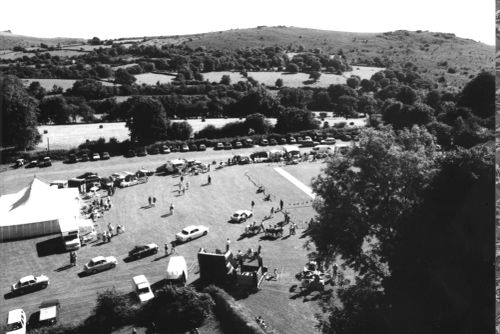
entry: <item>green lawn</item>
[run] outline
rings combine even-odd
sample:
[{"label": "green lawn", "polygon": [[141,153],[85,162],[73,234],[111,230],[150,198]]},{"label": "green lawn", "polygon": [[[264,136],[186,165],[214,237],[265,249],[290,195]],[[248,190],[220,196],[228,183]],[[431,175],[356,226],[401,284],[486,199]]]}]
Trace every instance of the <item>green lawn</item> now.
[{"label": "green lawn", "polygon": [[[296,294],[289,289],[297,283],[293,275],[301,270],[307,259],[307,251],[303,248],[305,240],[301,235],[305,226],[304,221],[309,220],[313,213],[309,197],[273,170],[276,164],[257,164],[253,165],[227,167],[211,173],[213,185],[205,186],[206,175],[190,176],[190,188],[185,195],[177,196],[178,177],[151,177],[149,183],[119,190],[112,199],[114,207],[98,223],[100,230],[104,229],[108,223],[125,225],[126,233],[112,239],[111,243],[84,246],[78,253],[78,264],[75,268],[61,269],[69,263],[69,255],[65,253],[38,257],[37,250],[56,236],[50,236],[14,242],[0,243],[1,264],[4,269],[0,273],[0,281],[5,293],[18,278],[33,272],[47,274],[52,282],[47,289],[20,297],[3,300],[0,306],[0,316],[3,320],[10,309],[22,307],[30,316],[42,300],[58,297],[62,306],[61,321],[66,322],[79,322],[90,314],[94,305],[97,292],[114,286],[121,293],[131,292],[131,277],[144,273],[152,284],[161,281],[164,277],[167,259],[161,254],[125,264],[123,259],[131,248],[137,244],[154,242],[162,247],[165,242],[173,239],[176,232],[189,224],[203,224],[210,228],[209,234],[202,238],[177,247],[177,253],[186,257],[190,273],[189,282],[198,278],[197,252],[201,246],[207,250],[224,249],[226,238],[230,238],[232,251],[254,248],[261,244],[264,263],[272,272],[276,267],[281,275],[279,281],[264,281],[261,291],[240,301],[255,315],[262,315],[266,322],[281,333],[314,333],[314,312],[318,311],[316,303],[303,298],[291,298]],[[238,240],[244,229],[243,225],[227,223],[229,216],[236,210],[249,208],[252,200],[256,201],[255,220],[259,221],[268,214],[272,205],[276,207],[282,198],[293,219],[300,225],[296,236],[271,241],[260,240],[260,236]],[[119,260],[116,269],[81,278],[77,275],[86,261],[97,255],[113,255]],[[321,163],[306,163],[303,169],[286,167],[289,172],[304,182],[316,174],[321,167]],[[273,202],[264,202],[262,194],[256,194],[256,188],[249,178],[262,185],[272,194]],[[147,203],[148,196],[155,196],[158,200],[156,208],[143,208]],[[176,209],[173,216],[167,216],[169,203],[174,203]],[[279,213],[264,224],[279,222],[283,216]],[[14,178],[6,182],[16,182]]]}]

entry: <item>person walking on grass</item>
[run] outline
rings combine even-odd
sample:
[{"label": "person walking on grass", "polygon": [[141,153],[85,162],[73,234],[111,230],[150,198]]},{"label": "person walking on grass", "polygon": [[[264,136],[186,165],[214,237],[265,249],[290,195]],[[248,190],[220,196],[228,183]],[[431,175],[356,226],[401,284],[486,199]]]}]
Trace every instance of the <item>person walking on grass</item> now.
[{"label": "person walking on grass", "polygon": [[171,244],[171,250],[170,254],[175,254],[176,250],[175,249],[175,241],[172,241]]},{"label": "person walking on grass", "polygon": [[152,202],[154,207],[156,204],[156,197],[153,197],[153,198]]},{"label": "person walking on grass", "polygon": [[284,210],[283,209],[284,204],[283,200],[280,199],[280,211]]},{"label": "person walking on grass", "polygon": [[170,211],[171,216],[172,215],[174,211],[174,206],[172,202],[170,205],[170,209],[169,207]]},{"label": "person walking on grass", "polygon": [[255,204],[255,203],[252,199],[251,204],[251,210],[253,211]]},{"label": "person walking on grass", "polygon": [[208,182],[206,183],[211,184],[211,177],[212,176],[208,175],[207,180]]},{"label": "person walking on grass", "polygon": [[150,195],[148,198],[149,207],[150,206],[151,208],[152,203],[152,199]]}]

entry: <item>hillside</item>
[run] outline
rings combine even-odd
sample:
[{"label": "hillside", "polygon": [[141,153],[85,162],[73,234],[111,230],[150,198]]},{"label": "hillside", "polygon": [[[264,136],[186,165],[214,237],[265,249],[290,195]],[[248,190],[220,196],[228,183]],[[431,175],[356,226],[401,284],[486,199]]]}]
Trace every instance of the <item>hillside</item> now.
[{"label": "hillside", "polygon": [[58,44],[64,45],[73,44],[81,44],[86,40],[79,38],[65,38],[61,37],[53,38],[41,38],[21,35],[17,35],[9,32],[0,32],[0,50],[12,49],[17,46],[26,47],[39,46],[41,42],[50,46],[55,46]]},{"label": "hillside", "polygon": [[191,35],[161,37],[151,38],[141,44],[161,46],[163,44],[184,44],[192,48],[203,47],[210,49],[221,49],[256,48],[278,46],[296,51],[302,46],[305,50],[319,48],[325,52],[336,53],[341,49],[352,64],[361,64],[376,58],[403,66],[409,62],[418,67],[418,72],[423,73],[427,78],[435,80],[442,76],[450,85],[462,87],[465,81],[482,70],[494,71],[495,47],[468,39],[460,38],[452,34],[430,32],[426,31],[400,31],[381,33],[361,33],[343,32],[291,27],[277,26],[279,27],[262,27],[246,29],[240,29]]}]

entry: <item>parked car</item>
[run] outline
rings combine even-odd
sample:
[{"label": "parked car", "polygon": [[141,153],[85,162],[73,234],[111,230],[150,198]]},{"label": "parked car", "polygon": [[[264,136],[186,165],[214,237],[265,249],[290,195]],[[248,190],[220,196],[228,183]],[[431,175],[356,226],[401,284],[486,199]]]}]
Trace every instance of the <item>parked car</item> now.
[{"label": "parked car", "polygon": [[72,153],[73,154],[69,154],[68,161],[70,163],[77,163],[78,161],[77,157],[76,155]]},{"label": "parked car", "polygon": [[11,286],[11,291],[13,295],[18,295],[26,293],[35,291],[46,288],[49,284],[49,278],[44,275],[36,276],[32,275],[28,275],[19,279],[20,280]]},{"label": "parked car", "polygon": [[136,156],[136,152],[132,149],[129,149],[125,155],[125,157],[134,157]]},{"label": "parked car", "polygon": [[282,145],[286,145],[287,143],[287,139],[283,137],[284,138],[280,138],[279,143]]},{"label": "parked car", "polygon": [[36,326],[48,326],[56,324],[58,322],[60,305],[59,300],[55,299],[51,300],[45,301],[39,306],[39,315],[38,320]]},{"label": "parked car", "polygon": [[149,149],[149,154],[151,155],[155,155],[159,154],[159,151],[158,147],[155,146]]},{"label": "parked car", "polygon": [[93,153],[92,158],[93,162],[94,161],[100,160],[100,156],[99,153]]},{"label": "parked car", "polygon": [[155,297],[151,289],[151,287],[145,275],[139,275],[134,277],[133,277],[132,281],[134,290],[137,294],[139,299],[141,302],[145,302]]},{"label": "parked car", "polygon": [[38,161],[38,167],[47,167],[52,166],[51,159],[50,157],[44,157],[44,158]]},{"label": "parked car", "polygon": [[314,147],[316,144],[317,143],[311,140],[305,140],[303,141],[302,142],[302,146],[305,147]]},{"label": "parked car", "polygon": [[146,156],[148,153],[146,149],[147,148],[142,147],[140,148],[138,148],[137,151],[137,156],[140,157]]},{"label": "parked car", "polygon": [[20,168],[20,167],[25,165],[27,162],[27,160],[20,158],[21,159],[17,159],[15,163],[14,168]]},{"label": "parked car", "polygon": [[297,143],[297,141],[294,137],[290,137],[288,140],[288,143],[293,144]]},{"label": "parked car", "polygon": [[248,138],[244,140],[244,144],[242,144],[246,147],[253,147],[254,145],[253,140],[250,138]]},{"label": "parked car", "polygon": [[233,148],[231,143],[230,142],[226,142],[224,145],[224,149],[227,150],[229,150]]},{"label": "parked car", "polygon": [[177,242],[186,242],[200,237],[208,234],[209,228],[202,225],[191,225],[187,227],[186,227],[180,232],[176,234],[176,238]]},{"label": "parked car", "polygon": [[97,256],[90,260],[88,263],[84,265],[84,270],[83,268],[84,273],[91,274],[92,274],[112,268],[116,266],[117,262],[116,258],[112,256],[106,257],[101,256]]},{"label": "parked car", "polygon": [[332,145],[336,143],[336,142],[335,138],[331,137],[327,137],[326,139],[322,140],[321,139],[321,144],[330,145]]},{"label": "parked car", "polygon": [[128,256],[130,259],[134,259],[134,260],[138,259],[155,254],[158,252],[159,246],[154,243],[150,243],[152,244],[142,245],[138,245],[134,247],[130,252],[129,250]]},{"label": "parked car", "polygon": [[238,210],[231,216],[231,220],[240,223],[238,222],[243,222],[247,219],[253,216],[253,212],[249,210]]},{"label": "parked car", "polygon": [[189,150],[189,146],[186,144],[182,144],[180,150],[182,152],[188,152]]},{"label": "parked car", "polygon": [[194,144],[190,144],[189,146],[189,150],[192,151],[198,151],[198,149],[197,145],[193,143]]},{"label": "parked car", "polygon": [[171,152],[169,151],[171,151],[169,147],[165,145],[164,144],[161,148],[161,150],[160,150],[162,154],[167,154]]},{"label": "parked car", "polygon": [[91,172],[87,172],[77,177],[78,179],[82,179],[85,180],[86,183],[99,182],[100,180],[100,179],[97,173]]},{"label": "parked car", "polygon": [[259,143],[261,147],[262,146],[268,146],[269,144],[268,140],[264,138],[262,138]]},{"label": "parked car", "polygon": [[303,140],[306,141],[313,141],[311,137],[309,136],[305,136]]},{"label": "parked car", "polygon": [[110,154],[107,152],[103,152],[101,156],[102,161],[103,160],[107,160],[110,159]]},{"label": "parked car", "polygon": [[206,149],[206,145],[205,144],[201,144],[198,146],[198,150],[201,151],[205,151]]},{"label": "parked car", "polygon": [[5,329],[5,333],[8,334],[25,334],[26,332],[26,317],[25,312],[21,309],[17,309],[9,311],[7,319],[7,323]]},{"label": "parked car", "polygon": [[24,168],[32,168],[37,167],[38,163],[38,161],[36,160],[32,160],[24,166],[26,167]]},{"label": "parked car", "polygon": [[84,152],[81,156],[80,161],[85,162],[89,161],[89,158],[87,154],[85,153]]},{"label": "parked car", "polygon": [[172,147],[171,145],[170,151],[173,152],[179,152],[179,150],[180,150],[178,146],[174,145]]},{"label": "parked car", "polygon": [[269,141],[269,145],[271,146],[274,146],[278,144],[276,139],[272,138],[274,139],[270,139]]},{"label": "parked car", "polygon": [[243,143],[242,145],[241,141],[236,141],[234,144],[234,148],[238,149],[243,147]]},{"label": "parked car", "polygon": [[303,142],[303,138],[299,136],[296,138],[296,143],[300,143],[299,144]]}]

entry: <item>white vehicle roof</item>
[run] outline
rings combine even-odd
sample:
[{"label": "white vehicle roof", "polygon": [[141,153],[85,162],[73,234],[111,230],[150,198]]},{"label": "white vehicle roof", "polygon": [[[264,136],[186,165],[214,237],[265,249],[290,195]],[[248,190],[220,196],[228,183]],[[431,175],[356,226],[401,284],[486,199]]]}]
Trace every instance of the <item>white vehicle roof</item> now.
[{"label": "white vehicle roof", "polygon": [[52,305],[50,306],[45,308],[41,308],[40,310],[40,314],[39,319],[41,321],[55,318],[57,315],[57,307],[56,305]]},{"label": "white vehicle roof", "polygon": [[154,243],[151,243],[146,245],[147,246],[150,248],[157,248],[158,246],[158,245]]},{"label": "white vehicle roof", "polygon": [[139,285],[144,283],[148,283],[148,281],[146,277],[144,276],[146,275],[139,275],[134,277],[133,276],[133,280],[134,284]]},{"label": "white vehicle roof", "polygon": [[170,160],[169,162],[174,165],[180,164],[184,164],[186,163],[185,160],[177,159],[172,159],[174,160]]},{"label": "white vehicle roof", "polygon": [[7,323],[10,324],[20,322],[22,318],[22,315],[24,315],[24,311],[21,309],[16,309],[10,311],[9,310]]},{"label": "white vehicle roof", "polygon": [[191,231],[195,229],[200,229],[204,227],[200,225],[191,225],[186,227],[182,230],[189,231]]},{"label": "white vehicle roof", "polygon": [[106,259],[102,256],[98,256],[93,258],[90,260],[93,262],[95,262],[93,263]]},{"label": "white vehicle roof", "polygon": [[240,214],[246,213],[244,214],[251,213],[251,211],[247,210],[238,210],[234,212],[236,213],[234,214],[242,215]]},{"label": "white vehicle roof", "polygon": [[35,280],[35,279],[34,275],[30,275],[20,278],[19,282],[22,283],[24,283],[28,281]]},{"label": "white vehicle roof", "polygon": [[294,145],[284,145],[283,148],[284,151],[287,152],[300,151],[298,147]]}]

